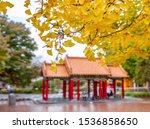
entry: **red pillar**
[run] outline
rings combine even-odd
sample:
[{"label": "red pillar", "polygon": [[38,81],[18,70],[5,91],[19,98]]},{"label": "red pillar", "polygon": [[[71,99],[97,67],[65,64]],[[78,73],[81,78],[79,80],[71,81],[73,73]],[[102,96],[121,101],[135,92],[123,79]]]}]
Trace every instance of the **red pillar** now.
[{"label": "red pillar", "polygon": [[105,81],[102,81],[102,97],[105,98]]},{"label": "red pillar", "polygon": [[94,85],[93,86],[94,90],[93,88],[94,95],[94,98],[97,98],[97,81],[93,81]]},{"label": "red pillar", "polygon": [[116,95],[116,81],[117,80],[113,79],[113,83],[114,93],[114,98]]},{"label": "red pillar", "polygon": [[95,81],[93,79],[93,98],[95,98]]},{"label": "red pillar", "polygon": [[79,102],[80,98],[80,80],[78,80],[77,83],[77,99]]},{"label": "red pillar", "polygon": [[68,90],[68,96],[69,100],[71,100],[70,96],[71,92],[70,91],[71,87],[70,89],[71,85],[70,87],[71,83],[71,80],[69,80],[69,81],[68,85],[69,83]]},{"label": "red pillar", "polygon": [[73,80],[69,80],[69,100],[72,100],[73,98],[73,93],[74,81]]},{"label": "red pillar", "polygon": [[90,80],[88,80],[88,98],[90,98]]},{"label": "red pillar", "polygon": [[46,102],[48,99],[49,87],[49,80],[47,78],[46,82],[46,86],[45,93],[46,96],[45,97]]},{"label": "red pillar", "polygon": [[102,89],[102,81],[100,79],[99,84],[99,99],[102,99],[102,92],[103,94]]},{"label": "red pillar", "polygon": [[73,94],[74,88],[74,82],[75,81],[71,80],[71,95],[70,93],[71,97],[70,95],[72,101],[73,98]]},{"label": "red pillar", "polygon": [[44,101],[45,99],[45,80],[43,78],[42,85],[42,97]]},{"label": "red pillar", "polygon": [[63,80],[63,98],[66,99],[66,80]]},{"label": "red pillar", "polygon": [[107,90],[107,80],[105,80],[104,85],[104,95],[105,99],[108,99]]},{"label": "red pillar", "polygon": [[122,79],[122,98],[124,98],[124,79]]}]

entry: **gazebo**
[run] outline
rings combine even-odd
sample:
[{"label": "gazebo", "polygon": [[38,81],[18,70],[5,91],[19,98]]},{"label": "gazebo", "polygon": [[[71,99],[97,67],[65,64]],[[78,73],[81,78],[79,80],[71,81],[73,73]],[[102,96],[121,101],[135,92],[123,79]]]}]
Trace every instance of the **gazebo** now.
[{"label": "gazebo", "polygon": [[[93,93],[93,97],[96,98],[103,99],[101,98],[108,99],[107,92],[107,81],[108,79],[112,79],[113,81],[112,85],[114,92],[114,98],[116,95],[116,81],[117,79],[121,80],[121,95],[123,99],[124,97],[124,78],[127,78],[128,76],[127,72],[123,69],[121,65],[119,66],[115,66],[108,64],[103,64],[99,58],[96,58],[96,61],[93,62],[84,57],[70,57],[66,56],[64,60],[64,64],[57,64],[57,71],[56,73],[50,70],[51,64],[47,63],[44,62],[42,65],[42,74],[43,78],[42,87],[42,92],[43,100],[48,100],[49,86],[49,81],[55,79],[59,79],[63,81],[62,86],[63,96],[61,96],[65,99],[68,98],[69,100],[73,100],[74,98],[74,88],[76,85],[77,99],[78,100],[80,100],[80,83],[81,79],[83,79],[87,80],[88,99],[90,96],[91,85],[92,83]],[[68,97],[66,94],[66,89],[68,85]]]}]

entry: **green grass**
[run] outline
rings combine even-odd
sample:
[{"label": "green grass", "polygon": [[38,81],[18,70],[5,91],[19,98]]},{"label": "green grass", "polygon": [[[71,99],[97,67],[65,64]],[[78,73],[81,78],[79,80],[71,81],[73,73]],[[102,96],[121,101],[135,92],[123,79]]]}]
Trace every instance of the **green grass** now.
[{"label": "green grass", "polygon": [[127,91],[126,96],[137,97],[150,97],[150,92],[128,92]]},{"label": "green grass", "polygon": [[[24,90],[20,89],[22,90],[15,90],[15,93],[18,94],[41,94],[43,92],[40,90]],[[2,90],[1,89],[0,94],[8,94],[8,91],[6,90]]]}]

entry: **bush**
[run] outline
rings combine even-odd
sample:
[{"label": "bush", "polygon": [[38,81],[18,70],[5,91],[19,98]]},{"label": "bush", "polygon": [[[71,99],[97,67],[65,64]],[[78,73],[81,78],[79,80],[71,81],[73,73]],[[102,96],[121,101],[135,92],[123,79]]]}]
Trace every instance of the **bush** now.
[{"label": "bush", "polygon": [[8,94],[8,90],[6,89],[2,89],[1,91],[0,89],[0,94]]},{"label": "bush", "polygon": [[137,97],[150,97],[150,92],[128,92],[127,91],[126,96]]},{"label": "bush", "polygon": [[32,90],[28,90],[18,89],[20,90],[15,90],[15,93],[24,94],[28,94],[32,93]]},{"label": "bush", "polygon": [[42,80],[37,80],[39,81],[36,81],[32,83],[31,84],[33,90],[41,90],[42,88]]}]

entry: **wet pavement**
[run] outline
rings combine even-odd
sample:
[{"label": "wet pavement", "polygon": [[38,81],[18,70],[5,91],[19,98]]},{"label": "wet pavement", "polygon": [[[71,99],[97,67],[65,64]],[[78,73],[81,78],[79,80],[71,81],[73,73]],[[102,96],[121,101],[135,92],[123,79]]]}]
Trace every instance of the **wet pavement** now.
[{"label": "wet pavement", "polygon": [[85,101],[77,102],[79,101],[72,101],[56,102],[52,101],[48,104],[43,104],[38,102],[37,100],[41,100],[41,95],[35,95],[31,94],[33,95],[17,95],[17,99],[21,101],[17,101],[16,106],[8,106],[8,102],[7,100],[8,96],[6,95],[0,95],[0,112],[150,112],[150,98],[139,99],[135,98],[130,98],[126,97],[125,99],[115,99],[99,101],[93,101],[95,102],[89,101],[91,102]]}]

